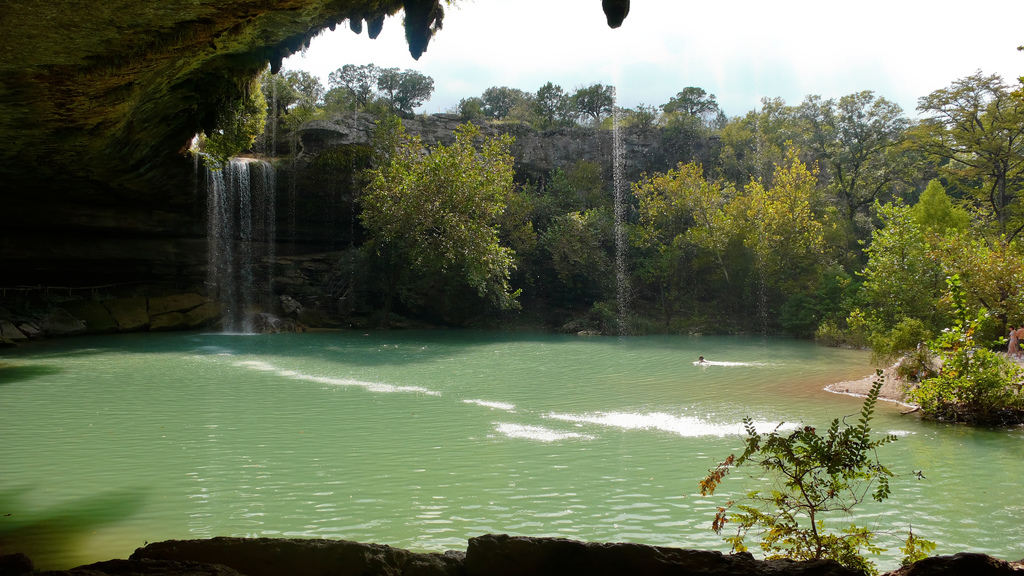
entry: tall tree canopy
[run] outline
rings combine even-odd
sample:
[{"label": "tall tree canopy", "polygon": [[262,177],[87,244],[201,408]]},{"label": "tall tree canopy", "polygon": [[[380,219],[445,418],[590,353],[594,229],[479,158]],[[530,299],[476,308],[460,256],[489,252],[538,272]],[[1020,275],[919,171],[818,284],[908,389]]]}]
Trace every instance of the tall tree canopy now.
[{"label": "tall tree canopy", "polygon": [[577,89],[572,97],[575,107],[579,113],[592,119],[596,125],[603,115],[611,114],[615,101],[615,91],[613,86],[597,83]]},{"label": "tall tree canopy", "polygon": [[509,280],[514,253],[499,243],[497,222],[513,189],[512,159],[508,151],[512,137],[484,138],[478,150],[473,144],[480,136],[479,130],[471,124],[462,125],[455,133],[455,142],[450,146],[439,145],[427,150],[418,137],[408,136],[398,119],[392,118],[380,121],[375,139],[378,166],[370,172],[371,182],[362,199],[363,209],[360,218],[370,234],[369,250],[385,260],[390,276],[386,282],[385,320],[390,312],[392,299],[399,291],[405,304],[412,304],[421,296],[412,287],[418,283],[447,283],[467,285],[503,309],[516,307],[517,292],[510,289]]},{"label": "tall tree canopy", "polygon": [[942,171],[956,184],[970,194],[995,225],[998,233],[1008,233],[1012,239],[1024,229],[1020,206],[1020,191],[1024,183],[1024,94],[1021,90],[1013,91],[998,74],[986,75],[979,71],[920,99],[917,109],[927,116],[914,135],[914,141],[921,150],[943,161]]},{"label": "tall tree canopy", "polygon": [[909,169],[906,156],[899,148],[909,123],[899,106],[867,90],[835,99],[822,100],[819,96],[808,96],[797,110],[797,116],[805,132],[804,146],[824,170],[830,192],[839,202],[848,219],[852,219],[887,191],[892,192],[904,179]]}]

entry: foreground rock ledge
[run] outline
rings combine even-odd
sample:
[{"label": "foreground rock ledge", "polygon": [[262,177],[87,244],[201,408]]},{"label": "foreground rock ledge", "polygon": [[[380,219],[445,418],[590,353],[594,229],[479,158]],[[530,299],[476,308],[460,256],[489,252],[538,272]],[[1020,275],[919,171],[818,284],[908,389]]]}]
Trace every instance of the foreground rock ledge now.
[{"label": "foreground rock ledge", "polygon": [[[861,574],[832,561],[755,560],[749,553],[735,554],[621,543],[590,543],[557,538],[536,538],[501,535],[486,535],[470,539],[466,552],[418,553],[383,545],[334,540],[217,538],[154,543],[135,551],[129,560],[111,560],[65,571],[35,572],[41,576],[348,576],[576,576],[626,575],[631,576],[724,576],[728,575],[773,576],[852,576]],[[954,575],[987,576],[1024,574],[1022,562],[1011,563],[981,554],[963,554],[930,558],[891,573],[895,576],[925,576]]]}]

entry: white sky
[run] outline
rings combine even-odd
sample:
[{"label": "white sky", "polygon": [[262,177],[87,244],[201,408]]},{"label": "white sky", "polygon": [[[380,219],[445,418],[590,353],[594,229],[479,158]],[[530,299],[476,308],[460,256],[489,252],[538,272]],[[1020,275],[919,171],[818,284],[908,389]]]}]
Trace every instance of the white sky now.
[{"label": "white sky", "polygon": [[759,107],[761,97],[783,97],[788,104],[798,104],[808,93],[832,98],[868,89],[901,105],[907,115],[914,118],[917,99],[979,69],[987,74],[998,73],[1009,83],[1024,75],[1024,53],[1015,49],[1024,43],[1024,0],[849,0],[842,2],[808,0],[632,0],[630,14],[619,29],[608,29],[599,0],[462,0],[447,8],[443,27],[417,62],[408,54],[400,15],[386,19],[382,34],[375,40],[351,32],[346,22],[314,39],[305,54],[296,54],[284,62],[287,69],[306,70],[320,77],[326,88],[328,73],[348,63],[416,70],[435,79],[435,93],[419,112],[436,113],[453,109],[462,97],[479,96],[489,86],[508,86],[532,92],[549,80],[569,91],[598,82],[617,85],[620,106],[661,105],[686,86],[698,86],[716,95],[721,108],[731,117]]}]

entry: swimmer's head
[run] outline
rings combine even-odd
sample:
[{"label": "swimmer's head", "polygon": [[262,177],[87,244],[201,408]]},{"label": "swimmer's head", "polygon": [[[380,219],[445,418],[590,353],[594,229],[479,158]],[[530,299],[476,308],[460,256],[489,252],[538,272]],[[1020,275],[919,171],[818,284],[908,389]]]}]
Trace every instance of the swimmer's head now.
[{"label": "swimmer's head", "polygon": [[699,362],[703,362],[704,360],[704,358],[701,354],[698,359]]}]

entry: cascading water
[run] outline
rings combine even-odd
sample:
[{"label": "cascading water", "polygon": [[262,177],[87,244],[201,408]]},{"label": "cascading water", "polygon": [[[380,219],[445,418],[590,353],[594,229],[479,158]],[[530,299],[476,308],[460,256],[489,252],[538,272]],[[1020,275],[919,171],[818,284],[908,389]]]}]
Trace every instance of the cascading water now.
[{"label": "cascading water", "polygon": [[[260,305],[265,308],[270,307],[271,280],[273,272],[274,245],[276,240],[275,196],[276,180],[272,165],[258,160],[233,158],[219,170],[207,165],[207,230],[208,248],[207,271],[207,287],[210,298],[223,304],[222,327],[225,332],[242,333],[253,333],[252,315],[256,310],[257,290],[267,295]],[[265,262],[268,270],[265,285],[256,282],[256,269],[260,262]]]},{"label": "cascading water", "polygon": [[630,291],[627,258],[626,213],[627,209],[626,192],[626,185],[623,168],[624,155],[621,131],[621,110],[617,104],[617,96],[613,86],[613,175],[614,197],[614,220],[617,299],[617,316],[619,335],[627,334],[627,329]]}]

